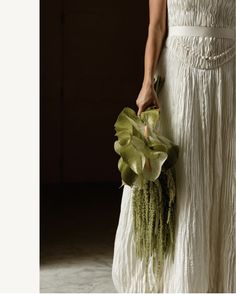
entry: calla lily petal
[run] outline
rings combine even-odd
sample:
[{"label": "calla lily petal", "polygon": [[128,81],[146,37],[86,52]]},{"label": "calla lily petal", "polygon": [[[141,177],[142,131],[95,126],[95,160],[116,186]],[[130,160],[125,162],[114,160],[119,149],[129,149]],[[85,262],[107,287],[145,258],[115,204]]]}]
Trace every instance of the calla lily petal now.
[{"label": "calla lily petal", "polygon": [[134,173],[132,169],[130,169],[129,165],[128,165],[124,162],[122,158],[120,158],[118,162],[118,169],[119,169],[121,173],[121,177],[124,183],[130,186],[132,186],[135,182],[137,178],[137,174]]}]

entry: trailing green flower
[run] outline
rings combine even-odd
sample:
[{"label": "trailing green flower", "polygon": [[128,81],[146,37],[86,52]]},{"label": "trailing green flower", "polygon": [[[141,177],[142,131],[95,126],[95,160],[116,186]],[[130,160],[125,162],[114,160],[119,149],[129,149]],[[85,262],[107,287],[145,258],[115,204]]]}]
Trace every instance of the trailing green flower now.
[{"label": "trailing green flower", "polygon": [[134,222],[134,231],[136,243],[136,254],[140,259],[144,259],[146,267],[148,266],[150,257],[153,257],[153,267],[159,277],[162,273],[164,260],[167,254],[171,252],[173,260],[174,242],[174,234],[175,226],[174,222],[175,204],[175,195],[176,195],[174,182],[175,174],[175,170],[173,167],[165,171],[162,171],[159,177],[155,182],[151,181],[146,181],[143,187],[134,185],[132,192],[132,206]]}]

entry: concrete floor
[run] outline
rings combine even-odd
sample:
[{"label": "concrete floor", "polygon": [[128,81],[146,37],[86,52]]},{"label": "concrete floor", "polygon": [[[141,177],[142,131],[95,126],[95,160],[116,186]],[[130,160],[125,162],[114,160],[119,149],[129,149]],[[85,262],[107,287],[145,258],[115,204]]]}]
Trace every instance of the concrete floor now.
[{"label": "concrete floor", "polygon": [[40,289],[40,293],[116,293],[111,276],[111,272],[113,253],[114,238],[119,216],[121,191],[114,187],[99,189],[94,188],[89,190],[86,187],[77,191],[69,192],[65,191],[58,196],[55,192],[43,199],[41,206],[41,256]]}]

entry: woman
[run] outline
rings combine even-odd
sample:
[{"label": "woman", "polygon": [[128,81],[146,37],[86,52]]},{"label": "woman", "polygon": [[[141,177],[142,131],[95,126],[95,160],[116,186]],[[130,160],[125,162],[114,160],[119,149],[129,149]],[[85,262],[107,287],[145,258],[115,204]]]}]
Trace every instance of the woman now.
[{"label": "woman", "polygon": [[[135,255],[135,247],[131,204],[132,190],[129,186],[124,185],[119,222],[116,234],[112,270],[113,282],[118,292],[165,292],[170,293],[182,292],[225,293],[236,292],[236,125],[236,105],[234,88],[235,78],[235,0],[149,0],[150,20],[145,55],[145,67],[143,85],[136,101],[139,114],[149,106],[154,104],[160,108],[160,120],[161,132],[179,145],[180,152],[176,167],[177,200],[174,262],[167,256],[162,277],[158,279],[154,273],[151,261],[147,272]],[[158,74],[165,77],[164,85],[158,96],[155,91],[154,84]]]}]

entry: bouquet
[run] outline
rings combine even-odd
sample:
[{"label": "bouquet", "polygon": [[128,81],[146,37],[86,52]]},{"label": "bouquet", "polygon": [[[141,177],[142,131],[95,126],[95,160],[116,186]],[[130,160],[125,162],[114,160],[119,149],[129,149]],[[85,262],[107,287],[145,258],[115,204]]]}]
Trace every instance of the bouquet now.
[{"label": "bouquet", "polygon": [[[162,135],[158,131],[158,124],[160,116],[160,110],[153,107],[148,108],[138,117],[135,111],[128,107],[125,107],[118,116],[114,126],[116,131],[115,135],[118,139],[114,143],[115,152],[120,156],[118,163],[118,168],[121,174],[122,186],[126,184],[132,187],[132,202],[134,226],[134,232],[136,244],[136,254],[138,258],[143,259],[147,268],[150,257],[153,257],[153,269],[157,271],[157,275],[160,275],[163,268],[164,259],[169,251],[173,254],[174,250],[174,233],[175,225],[174,221],[176,202],[176,187],[175,164],[178,158],[179,148],[170,140]],[[159,92],[164,80],[157,79],[157,94]]]}]

